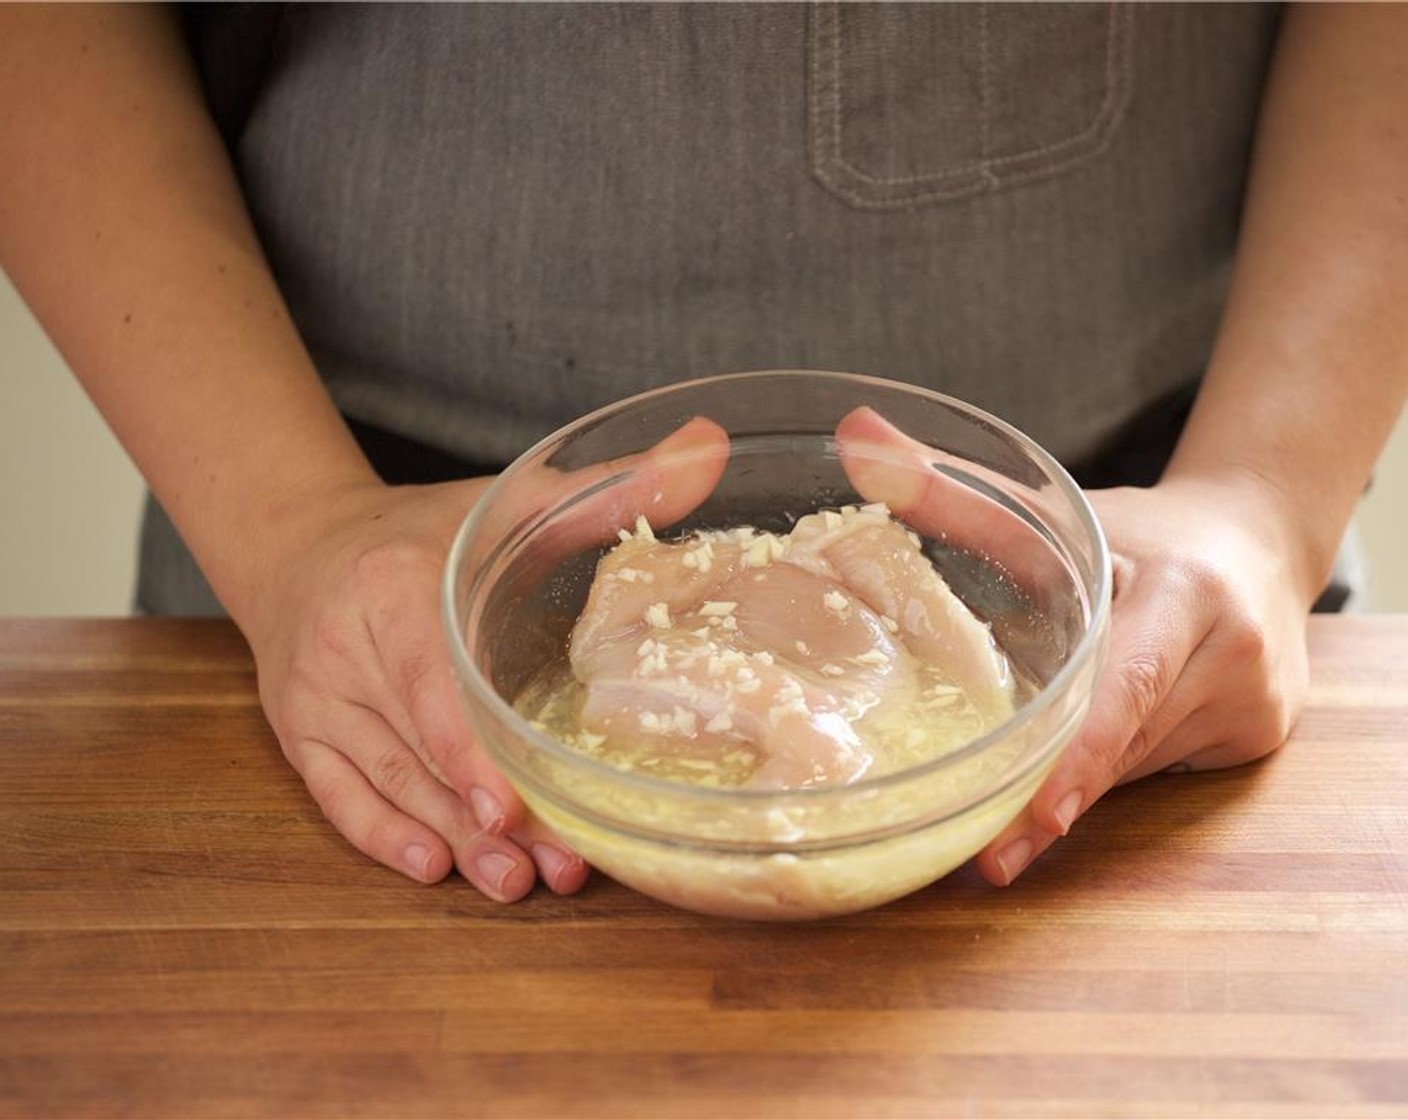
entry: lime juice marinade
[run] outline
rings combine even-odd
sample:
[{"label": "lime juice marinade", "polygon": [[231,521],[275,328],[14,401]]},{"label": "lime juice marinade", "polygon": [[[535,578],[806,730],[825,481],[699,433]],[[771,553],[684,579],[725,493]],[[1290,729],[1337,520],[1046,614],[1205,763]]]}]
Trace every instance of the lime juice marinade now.
[{"label": "lime juice marinade", "polygon": [[[693,750],[687,741],[673,742],[665,751],[660,740],[651,737],[603,736],[582,730],[579,716],[584,690],[564,657],[548,665],[528,683],[513,707],[535,727],[576,751],[621,769],[708,787],[746,787],[760,765],[760,753],[750,744],[742,742],[729,751]],[[896,688],[853,723],[856,733],[874,752],[875,762],[866,777],[893,773],[948,754],[995,729],[1003,720],[982,714],[957,687],[944,680],[941,671],[931,666],[921,666],[918,687]],[[1030,685],[1020,681],[1018,704],[1031,692]]]}]

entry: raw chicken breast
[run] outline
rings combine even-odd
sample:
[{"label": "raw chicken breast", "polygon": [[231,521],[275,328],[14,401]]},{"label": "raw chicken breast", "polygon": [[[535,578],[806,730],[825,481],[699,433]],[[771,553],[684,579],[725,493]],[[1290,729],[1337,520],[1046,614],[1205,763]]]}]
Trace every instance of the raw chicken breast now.
[{"label": "raw chicken breast", "polygon": [[922,660],[945,667],[948,677],[968,694],[973,703],[999,719],[1012,712],[1012,684],[1008,662],[986,626],[959,600],[920,549],[917,538],[890,517],[884,507],[866,507],[838,512],[826,511],[801,518],[789,536],[788,562],[844,583],[873,609],[896,621],[909,649]]},{"label": "raw chicken breast", "polygon": [[[778,788],[801,788],[852,782],[875,767],[875,749],[857,732],[857,724],[892,697],[920,697],[935,671],[995,720],[1012,711],[1010,674],[986,627],[968,612],[921,553],[915,540],[880,507],[807,516],[785,537],[744,529],[694,535],[679,542],[659,542],[644,521],[602,560],[569,646],[569,664],[583,691],[577,715],[580,730],[595,741],[642,744],[689,767],[724,758],[747,759],[749,785]],[[932,719],[932,705],[911,711],[915,720]]]}]

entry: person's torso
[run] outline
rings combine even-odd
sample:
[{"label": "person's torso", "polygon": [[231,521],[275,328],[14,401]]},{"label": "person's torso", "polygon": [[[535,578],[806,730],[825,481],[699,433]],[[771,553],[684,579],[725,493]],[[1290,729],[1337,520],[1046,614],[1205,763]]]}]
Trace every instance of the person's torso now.
[{"label": "person's torso", "polygon": [[232,127],[233,150],[254,216],[300,328],[338,403],[348,414],[485,462],[500,462],[582,412],[646,387],[720,371],[802,367],[849,370],[921,382],[996,412],[1066,458],[1096,447],[1141,404],[1200,376],[1220,310],[1276,9],[1259,5],[822,4],[760,5],[380,5],[291,8],[277,20],[262,80]]}]

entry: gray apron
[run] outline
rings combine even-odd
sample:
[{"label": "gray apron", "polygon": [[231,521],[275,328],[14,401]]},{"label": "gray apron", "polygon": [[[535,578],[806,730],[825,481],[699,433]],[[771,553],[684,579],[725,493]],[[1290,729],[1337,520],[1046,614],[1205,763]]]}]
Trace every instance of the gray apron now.
[{"label": "gray apron", "polygon": [[[278,280],[333,400],[362,433],[384,433],[466,470],[494,470],[554,428],[621,396],[684,378],[748,369],[809,367],[862,372],[925,384],[1002,415],[1095,483],[1156,480],[1207,360],[1225,292],[1254,122],[1279,11],[1266,5],[818,4],[406,5],[193,8],[191,44]],[[219,609],[159,508],[152,507],[143,535],[140,607],[183,614]]]}]

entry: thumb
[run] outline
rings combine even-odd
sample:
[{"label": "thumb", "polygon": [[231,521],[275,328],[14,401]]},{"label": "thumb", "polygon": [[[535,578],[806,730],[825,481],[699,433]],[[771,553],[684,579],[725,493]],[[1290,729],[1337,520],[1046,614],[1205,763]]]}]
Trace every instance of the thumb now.
[{"label": "thumb", "polygon": [[712,420],[697,416],[645,451],[565,472],[538,463],[501,478],[489,495],[484,524],[475,535],[475,544],[462,562],[461,571],[475,571],[508,535],[568,502],[534,538],[526,560],[536,574],[581,551],[612,542],[621,528],[632,528],[642,515],[655,527],[671,524],[685,517],[712,493],[728,463],[729,445],[728,433]]},{"label": "thumb", "polygon": [[856,490],[866,501],[883,502],[899,518],[924,535],[966,552],[986,557],[998,563],[1035,602],[1049,589],[1069,587],[1072,576],[1038,525],[1045,502],[1041,491],[991,468],[914,439],[869,407],[853,409],[838,425],[836,435],[842,465]]}]

